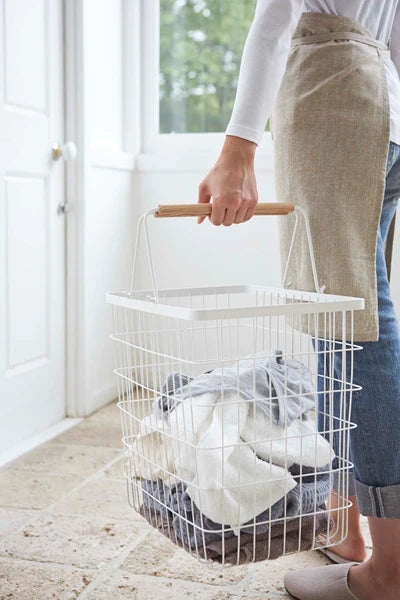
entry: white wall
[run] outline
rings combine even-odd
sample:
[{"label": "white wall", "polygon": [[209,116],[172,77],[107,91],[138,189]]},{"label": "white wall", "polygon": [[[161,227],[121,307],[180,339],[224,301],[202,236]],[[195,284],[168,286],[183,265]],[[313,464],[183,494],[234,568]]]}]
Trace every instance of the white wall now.
[{"label": "white wall", "polygon": [[[86,60],[89,110],[87,114],[89,126],[90,170],[87,175],[85,227],[85,255],[87,272],[85,302],[85,320],[87,340],[87,395],[85,402],[88,413],[116,396],[116,384],[113,372],[113,348],[108,336],[111,330],[110,308],[104,301],[105,292],[125,286],[128,274],[132,242],[132,227],[134,220],[133,172],[119,164],[119,155],[124,152],[125,140],[124,134],[123,23],[123,5],[122,1],[96,0],[86,0]],[[106,152],[106,156],[98,162],[96,151]]]},{"label": "white wall", "polygon": [[[156,242],[153,246],[154,262],[159,287],[178,287],[202,285],[216,285],[234,283],[259,283],[279,284],[278,244],[276,228],[276,219],[272,217],[255,217],[247,223],[228,227],[215,227],[207,219],[200,225],[192,218],[150,220],[149,228],[150,238]],[[160,203],[195,203],[197,199],[197,188],[207,169],[194,169],[190,171],[175,170],[169,171],[142,171],[139,175],[139,193],[138,202],[141,212]],[[274,201],[273,173],[263,170],[257,172],[260,201]],[[139,284],[141,288],[150,286],[150,281],[143,246],[142,248]],[[213,164],[215,157],[210,154],[209,167]]]},{"label": "white wall", "polygon": [[128,0],[81,0],[75,4],[71,19],[77,55],[71,59],[70,76],[76,78],[76,83],[70,81],[70,88],[75,84],[74,117],[79,150],[78,175],[71,196],[73,208],[68,223],[69,231],[68,374],[68,416],[85,416],[116,397],[116,381],[113,372],[113,348],[108,336],[111,330],[111,307],[105,304],[105,292],[126,288],[130,270],[138,205],[135,193],[134,156],[129,152],[131,116],[127,114],[127,96],[131,83],[127,84],[126,77],[133,79],[130,72],[134,58],[130,41],[125,38],[126,17],[132,18],[132,3]]}]

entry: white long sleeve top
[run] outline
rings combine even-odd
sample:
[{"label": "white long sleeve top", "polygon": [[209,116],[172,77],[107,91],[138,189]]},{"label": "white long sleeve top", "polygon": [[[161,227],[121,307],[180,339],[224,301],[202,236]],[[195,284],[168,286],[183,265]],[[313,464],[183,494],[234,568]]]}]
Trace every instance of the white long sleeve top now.
[{"label": "white long sleeve top", "polygon": [[259,144],[273,107],[286,66],[292,36],[302,12],[320,12],[346,16],[356,21],[369,30],[374,37],[385,44],[390,43],[390,56],[384,58],[388,87],[390,110],[390,139],[400,145],[400,7],[399,0],[257,0],[255,15],[244,46],[234,107],[225,134],[241,137]]}]

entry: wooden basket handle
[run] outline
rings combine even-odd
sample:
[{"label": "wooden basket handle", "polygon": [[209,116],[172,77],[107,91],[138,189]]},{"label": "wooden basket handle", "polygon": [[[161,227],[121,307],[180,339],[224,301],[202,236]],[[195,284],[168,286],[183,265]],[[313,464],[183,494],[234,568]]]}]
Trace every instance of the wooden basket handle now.
[{"label": "wooden basket handle", "polygon": [[[155,217],[159,218],[174,217],[182,217],[207,216],[211,214],[212,204],[206,203],[200,203],[198,204],[183,204],[159,205],[158,209],[155,213]],[[255,210],[254,215],[287,215],[294,211],[295,207],[294,203],[288,202],[284,203],[272,202],[267,203],[257,203]]]}]

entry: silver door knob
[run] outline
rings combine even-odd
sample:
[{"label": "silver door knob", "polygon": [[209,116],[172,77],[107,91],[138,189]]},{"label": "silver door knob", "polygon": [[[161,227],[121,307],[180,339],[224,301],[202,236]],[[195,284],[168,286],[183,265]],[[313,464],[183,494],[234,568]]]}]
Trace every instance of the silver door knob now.
[{"label": "silver door knob", "polygon": [[52,149],[52,154],[53,160],[57,160],[62,157],[66,161],[72,161],[76,159],[77,153],[77,149],[75,144],[71,141],[68,141],[63,144],[59,144],[58,142],[54,143]]}]

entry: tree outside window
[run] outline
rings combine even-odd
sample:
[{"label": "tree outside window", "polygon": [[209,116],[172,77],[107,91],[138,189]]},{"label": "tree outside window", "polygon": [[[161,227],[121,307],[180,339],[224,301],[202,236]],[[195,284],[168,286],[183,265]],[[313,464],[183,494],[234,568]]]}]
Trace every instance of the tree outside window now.
[{"label": "tree outside window", "polygon": [[160,0],[160,133],[191,133],[224,132],[230,118],[235,97],[241,57],[244,43],[254,15],[256,0]]}]

